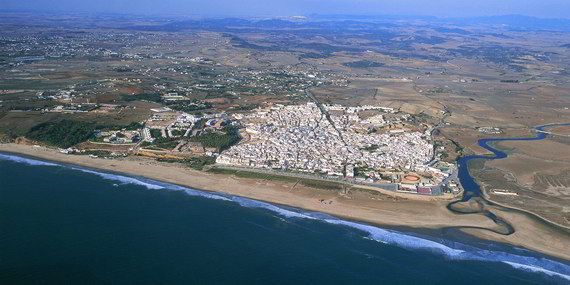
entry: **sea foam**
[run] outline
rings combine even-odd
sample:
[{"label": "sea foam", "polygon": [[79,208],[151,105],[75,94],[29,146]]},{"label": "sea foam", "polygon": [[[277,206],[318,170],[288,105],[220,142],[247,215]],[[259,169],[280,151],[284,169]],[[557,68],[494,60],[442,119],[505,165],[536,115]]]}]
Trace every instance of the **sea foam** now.
[{"label": "sea foam", "polygon": [[232,202],[236,203],[243,207],[264,209],[274,213],[284,218],[312,220],[351,228],[363,232],[365,237],[372,240],[410,250],[419,250],[441,255],[452,260],[492,262],[501,262],[519,270],[544,274],[550,277],[555,277],[570,280],[570,266],[550,259],[521,255],[505,252],[482,249],[456,242],[447,242],[443,240],[439,242],[425,238],[360,223],[343,220],[323,213],[316,213],[278,206],[269,203],[243,197],[220,194],[210,193],[172,184],[147,179],[127,177],[113,174],[102,174],[95,171],[80,169],[80,170],[96,174],[106,179],[143,186],[149,189],[160,189],[182,191],[188,195]]},{"label": "sea foam", "polygon": [[158,182],[154,182],[163,185],[166,189],[181,190],[191,195],[234,202],[244,207],[265,209],[285,218],[313,220],[346,227],[358,230],[364,233],[366,238],[379,242],[410,250],[420,250],[442,255],[451,260],[477,261],[488,262],[501,262],[507,264],[516,269],[537,273],[541,273],[551,277],[557,277],[570,281],[570,266],[550,259],[516,254],[500,251],[482,249],[456,242],[442,241],[438,242],[425,238],[360,223],[343,220],[326,214],[306,211],[273,205],[269,203],[243,197],[220,194],[212,194],[180,186]]},{"label": "sea foam", "polygon": [[570,265],[545,258],[523,255],[500,251],[483,249],[459,243],[442,240],[438,242],[425,238],[392,230],[384,229],[366,224],[342,220],[326,214],[298,210],[281,207],[268,203],[251,199],[223,194],[210,193],[168,183],[161,182],[149,179],[131,177],[118,174],[107,173],[79,167],[63,165],[10,155],[0,154],[0,159],[31,165],[48,166],[60,166],[69,168],[98,176],[104,179],[117,182],[121,184],[130,184],[144,187],[153,190],[163,190],[180,191],[192,196],[203,197],[209,199],[221,200],[236,203],[244,207],[265,209],[285,218],[313,220],[351,228],[364,233],[364,238],[410,250],[419,250],[441,255],[453,260],[492,262],[501,262],[519,270],[543,274],[547,276],[559,278],[570,281]]},{"label": "sea foam", "polygon": [[146,187],[146,188],[155,190],[162,189],[167,188],[152,182],[146,182],[140,179],[135,178],[116,174],[107,173],[91,170],[79,167],[69,167],[72,169],[96,175],[104,179],[117,182],[121,184],[132,184]]},{"label": "sea foam", "polygon": [[545,274],[552,277],[559,277],[566,280],[570,281],[570,276],[560,273],[542,268],[533,266],[515,263],[514,262],[502,261],[505,263],[510,265],[514,268],[530,272],[541,273]]},{"label": "sea foam", "polygon": [[0,153],[0,160],[5,160],[36,166],[59,166],[58,164],[54,163],[47,162],[18,156],[5,154]]}]

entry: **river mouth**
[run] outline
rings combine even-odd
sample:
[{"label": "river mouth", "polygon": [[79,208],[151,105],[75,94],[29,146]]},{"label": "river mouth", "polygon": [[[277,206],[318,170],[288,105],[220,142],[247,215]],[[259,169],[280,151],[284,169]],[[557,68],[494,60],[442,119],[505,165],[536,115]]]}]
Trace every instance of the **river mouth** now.
[{"label": "river mouth", "polygon": [[[106,189],[95,196],[94,188],[79,190],[75,186],[65,191],[65,203],[57,199],[46,204],[49,209],[54,209],[51,203],[78,204],[83,209],[88,203],[98,209],[108,203],[92,203],[93,199],[100,202],[99,197],[115,197],[120,202],[121,216],[131,217],[127,213],[139,211],[141,203],[139,199],[146,201],[144,205],[156,207],[162,211],[150,211],[152,217],[159,213],[175,209],[169,223],[184,220],[199,221],[197,213],[225,211],[222,209],[230,209],[231,218],[225,222],[235,221],[236,213],[254,214],[269,218],[270,223],[261,223],[253,217],[246,219],[248,224],[269,233],[274,232],[271,225],[278,225],[279,232],[285,230],[287,225],[294,229],[308,229],[312,233],[320,233],[323,227],[338,230],[366,243],[370,241],[379,243],[372,248],[386,247],[397,247],[413,254],[429,255],[431,260],[435,258],[445,258],[444,264],[455,262],[475,262],[492,263],[493,268],[504,263],[514,268],[535,272],[541,272],[552,277],[554,281],[570,280],[567,261],[554,259],[515,248],[492,243],[477,244],[475,238],[466,240],[430,236],[433,231],[407,233],[396,229],[386,229],[364,223],[336,218],[326,214],[281,206],[237,196],[202,191],[182,186],[140,177],[91,169],[78,166],[48,162],[7,155],[2,158],[25,165],[38,166],[35,171],[39,169],[58,175],[65,175],[70,182],[82,185],[87,181],[89,185],[98,181],[103,184],[96,184]],[[114,214],[117,210],[102,211],[97,210],[95,221],[105,220],[100,225],[105,226],[108,222],[117,219]],[[82,192],[91,196],[84,200],[82,195],[73,197],[78,198],[77,203],[69,203],[70,194]],[[121,224],[121,227],[146,228],[140,226],[139,222],[131,223],[134,218],[127,218],[128,225]],[[99,237],[102,241],[111,236],[110,240],[115,244],[116,238],[104,231],[104,235]],[[163,229],[165,218],[149,219],[161,225],[156,228]],[[440,232],[462,234],[452,228],[443,228]],[[151,236],[141,235],[143,239],[147,237],[156,243],[156,233],[153,229]],[[214,229],[219,230],[217,223],[207,222],[199,225],[214,225]],[[136,241],[131,239],[131,230],[127,230],[129,244]],[[232,235],[241,227],[230,226]],[[184,246],[177,249],[189,247],[186,239],[178,239],[183,241]],[[197,212],[191,215],[181,214],[182,211]],[[196,235],[196,231],[189,231],[188,238]],[[134,200],[139,202],[123,204],[125,200],[129,201]],[[108,219],[100,219],[100,214],[107,215]],[[182,227],[176,226],[176,233],[180,233]],[[176,201],[176,207],[170,207],[172,201]],[[77,216],[63,213],[62,216],[71,217]],[[32,185],[31,190],[43,188]],[[27,202],[30,196],[25,195],[23,200]],[[334,248],[341,248],[346,245],[338,244]],[[180,219],[183,215],[193,219]],[[171,239],[173,234],[167,234],[166,238]],[[49,192],[40,190],[42,196]],[[43,199],[31,199],[41,203]],[[146,207],[141,213],[149,213]],[[68,232],[75,234],[76,230],[72,229]],[[294,237],[296,247],[299,239]],[[328,260],[331,253],[325,252]],[[186,225],[188,230],[195,227]],[[368,259],[364,262],[368,264],[372,260]],[[72,208],[71,212],[76,212],[76,208]],[[320,246],[322,236],[318,238]],[[191,201],[194,204],[183,204]],[[51,193],[46,197],[54,197]],[[54,207],[58,209],[67,207]],[[350,245],[356,240],[352,239]],[[55,234],[60,237],[59,232]]]},{"label": "river mouth", "polygon": [[484,155],[473,155],[463,156],[458,159],[458,176],[464,191],[463,197],[459,200],[453,201],[447,205],[447,209],[454,213],[464,215],[482,215],[490,219],[495,223],[496,227],[492,228],[478,228],[485,230],[504,235],[510,235],[515,232],[515,228],[506,220],[490,211],[488,206],[498,207],[502,209],[506,207],[497,205],[484,197],[481,187],[476,181],[469,171],[470,164],[475,163],[484,163],[485,161],[492,160],[504,159],[508,157],[508,153],[497,148],[495,144],[499,142],[510,141],[539,141],[548,138],[549,133],[546,129],[565,126],[570,126],[570,123],[556,123],[537,126],[532,129],[535,133],[535,137],[509,138],[483,138],[478,141],[478,145],[491,153]]}]

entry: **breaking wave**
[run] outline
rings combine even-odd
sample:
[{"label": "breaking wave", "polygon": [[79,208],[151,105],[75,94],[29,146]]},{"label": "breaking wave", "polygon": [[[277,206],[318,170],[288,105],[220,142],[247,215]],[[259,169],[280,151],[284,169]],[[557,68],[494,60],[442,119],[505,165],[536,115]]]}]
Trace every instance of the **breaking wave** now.
[{"label": "breaking wave", "polygon": [[360,223],[348,221],[336,218],[326,214],[300,211],[276,206],[268,203],[250,199],[232,196],[230,199],[244,207],[255,208],[263,208],[278,214],[283,217],[316,220],[331,224],[343,226],[355,229],[364,232],[368,239],[383,243],[397,246],[405,249],[426,251],[442,255],[451,260],[475,261],[490,262],[501,262],[507,264],[516,269],[536,273],[541,273],[551,277],[558,277],[570,281],[570,265],[541,257],[529,256],[500,251],[483,249],[456,242],[447,241],[443,240],[438,242],[425,238]]},{"label": "breaking wave", "polygon": [[[495,262],[501,262],[519,270],[543,274],[547,276],[560,278],[570,282],[570,265],[542,257],[524,255],[494,250],[487,250],[460,243],[443,240],[436,241],[425,238],[360,223],[343,220],[322,213],[310,212],[278,206],[268,203],[251,199],[223,194],[210,193],[176,185],[138,177],[131,177],[118,174],[107,173],[74,166],[69,166],[10,155],[0,154],[0,160],[8,160],[29,165],[50,166],[60,166],[69,168],[98,176],[104,179],[121,183],[141,186],[153,190],[161,190],[182,191],[188,195],[232,202],[244,207],[265,209],[285,218],[313,220],[351,228],[363,232],[368,239],[410,250],[417,250],[426,251],[441,255],[452,260]],[[521,252],[525,251],[517,249]]]},{"label": "breaking wave", "polygon": [[7,160],[24,164],[36,166],[59,166],[58,164],[28,158],[12,155],[4,154],[0,153],[0,160]]},{"label": "breaking wave", "polygon": [[545,274],[552,277],[559,277],[566,280],[570,281],[570,276],[564,274],[549,270],[539,267],[534,266],[515,263],[514,262],[502,261],[507,264],[508,264],[517,269],[518,269],[530,272],[541,273]]},{"label": "breaking wave", "polygon": [[145,188],[157,190],[160,189],[164,189],[164,187],[155,183],[150,182],[146,182],[141,179],[115,174],[100,172],[79,167],[69,167],[72,169],[96,175],[104,179],[118,182],[123,185],[128,184],[132,184],[147,187]]}]

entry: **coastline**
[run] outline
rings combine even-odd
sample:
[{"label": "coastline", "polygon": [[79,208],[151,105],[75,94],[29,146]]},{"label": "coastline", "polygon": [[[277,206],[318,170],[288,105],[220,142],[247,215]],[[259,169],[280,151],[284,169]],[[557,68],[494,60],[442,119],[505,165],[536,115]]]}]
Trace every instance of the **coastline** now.
[{"label": "coastline", "polygon": [[[455,228],[475,237],[520,247],[565,260],[570,260],[570,255],[567,251],[567,246],[570,242],[570,236],[532,218],[518,213],[508,212],[500,212],[512,221],[517,230],[513,235],[505,236],[472,227],[491,228],[497,227],[494,223],[482,215],[464,215],[452,213],[446,209],[447,201],[422,201],[389,196],[380,194],[371,198],[361,193],[352,193],[348,195],[340,195],[335,191],[316,189],[284,182],[254,180],[218,174],[206,173],[186,168],[180,165],[163,163],[139,157],[131,157],[116,159],[104,159],[75,155],[66,155],[49,148],[15,144],[0,144],[0,151],[48,160],[130,175],[140,176],[160,181],[181,185],[199,190],[223,193],[313,211],[320,212],[355,221],[360,221],[381,226],[422,230],[437,230]],[[548,242],[541,238],[546,235],[549,236]]]}]

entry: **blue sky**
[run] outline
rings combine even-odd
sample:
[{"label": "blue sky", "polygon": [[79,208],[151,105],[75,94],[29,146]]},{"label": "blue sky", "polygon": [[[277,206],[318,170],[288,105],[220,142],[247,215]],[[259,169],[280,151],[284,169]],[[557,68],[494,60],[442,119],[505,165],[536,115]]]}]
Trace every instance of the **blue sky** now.
[{"label": "blue sky", "polygon": [[112,12],[128,14],[164,14],[218,16],[279,16],[320,14],[417,15],[425,15],[445,17],[458,17],[515,14],[551,18],[570,18],[570,0],[0,0],[0,10],[9,10],[65,11],[70,12]]}]

